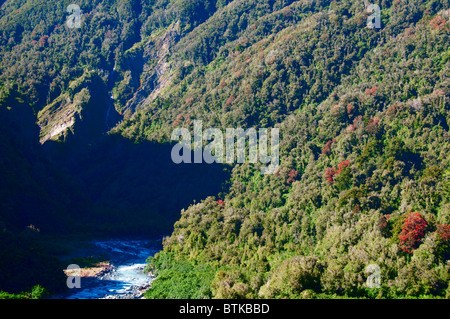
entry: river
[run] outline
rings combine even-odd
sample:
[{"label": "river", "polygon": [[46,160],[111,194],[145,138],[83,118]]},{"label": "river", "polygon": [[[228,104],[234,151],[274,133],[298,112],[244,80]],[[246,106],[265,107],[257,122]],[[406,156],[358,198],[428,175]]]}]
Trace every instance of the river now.
[{"label": "river", "polygon": [[99,276],[88,278],[82,277],[80,281],[80,288],[73,288],[62,298],[67,299],[137,299],[142,298],[142,292],[149,287],[151,282],[155,278],[149,274],[145,274],[143,271],[146,265],[146,259],[162,249],[154,241],[138,240],[107,240],[93,242],[98,253],[109,257],[110,263],[112,267],[105,273]]}]

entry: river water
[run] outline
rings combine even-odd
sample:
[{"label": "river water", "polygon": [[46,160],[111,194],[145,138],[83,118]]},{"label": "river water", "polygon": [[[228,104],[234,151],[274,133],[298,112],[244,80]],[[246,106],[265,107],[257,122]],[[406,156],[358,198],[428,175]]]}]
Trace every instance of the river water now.
[{"label": "river water", "polygon": [[72,288],[68,294],[63,298],[67,299],[135,299],[142,298],[142,290],[148,288],[154,277],[143,272],[146,265],[146,259],[162,249],[154,241],[138,240],[108,240],[93,242],[99,254],[106,255],[109,257],[112,269],[104,274],[93,278],[81,278],[81,288]]}]

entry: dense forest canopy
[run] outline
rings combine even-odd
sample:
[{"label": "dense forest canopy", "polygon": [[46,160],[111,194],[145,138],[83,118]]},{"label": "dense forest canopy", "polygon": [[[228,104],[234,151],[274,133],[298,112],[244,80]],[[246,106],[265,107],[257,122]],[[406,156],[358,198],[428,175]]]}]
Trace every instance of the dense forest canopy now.
[{"label": "dense forest canopy", "polygon": [[[370,1],[284,0],[155,0],[112,0],[76,1],[6,0],[0,8],[0,177],[0,222],[6,242],[29,241],[30,223],[46,234],[62,232],[101,232],[105,234],[171,234],[164,239],[164,250],[151,259],[148,268],[159,276],[145,296],[149,298],[279,298],[350,297],[387,298],[410,297],[450,297],[450,146],[449,123],[450,63],[449,34],[450,8],[448,0],[378,0],[381,28],[368,27]],[[188,165],[178,166],[170,161],[171,134],[175,128],[193,129],[194,120],[201,120],[206,128],[278,128],[280,133],[280,168],[272,175],[261,174],[260,164]],[[77,3],[82,13],[81,29],[67,27],[68,5]],[[380,275],[380,287],[368,287],[369,265],[376,265]],[[9,282],[0,284],[0,290],[15,286]],[[31,288],[21,283],[16,291]],[[33,255],[23,248],[23,255]]]}]

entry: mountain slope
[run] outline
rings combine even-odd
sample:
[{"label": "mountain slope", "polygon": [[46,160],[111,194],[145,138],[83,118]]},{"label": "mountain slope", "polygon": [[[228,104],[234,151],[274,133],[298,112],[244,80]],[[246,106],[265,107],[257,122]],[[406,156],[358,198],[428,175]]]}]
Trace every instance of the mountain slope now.
[{"label": "mountain slope", "polygon": [[[425,2],[415,2],[405,9],[398,3],[383,10],[383,29],[379,31],[364,28],[366,14],[360,7],[341,1],[327,10],[305,17],[294,26],[289,26],[258,41],[249,35],[245,48],[239,47],[225,58],[219,57],[203,68],[201,63],[195,65],[189,75],[162,95],[163,103],[154,106],[159,112],[143,111],[141,116],[122,124],[124,135],[130,132],[130,126],[162,120],[169,136],[170,124],[190,127],[188,118],[200,118],[211,127],[267,127],[278,125],[281,135],[281,169],[273,176],[262,176],[256,167],[244,164],[233,169],[231,191],[223,197],[224,206],[210,198],[184,211],[172,235],[166,239],[164,252],[152,260],[150,268],[158,271],[160,277],[147,297],[193,297],[196,289],[179,294],[180,277],[186,270],[177,266],[187,262],[195,266],[186,275],[191,279],[202,273],[197,264],[211,266],[217,272],[202,288],[205,296],[223,298],[272,298],[338,295],[393,298],[401,296],[448,296],[449,271],[448,258],[449,199],[448,70],[448,4],[440,8]],[[404,243],[411,212],[418,212],[427,223],[427,229],[409,247]],[[381,274],[381,289],[368,289],[366,282],[370,274],[365,271],[370,264],[378,264]],[[158,109],[167,101],[171,104],[163,110]],[[338,14],[346,11],[347,18]]]},{"label": "mountain slope", "polygon": [[[0,133],[8,155],[22,159],[25,146],[12,139],[14,135],[34,145],[42,160],[58,165],[73,184],[61,177],[61,184],[84,195],[85,220],[86,229],[112,234],[140,234],[173,232],[165,241],[164,251],[153,258],[149,266],[159,276],[146,297],[299,298],[342,296],[395,298],[400,297],[449,297],[450,158],[449,154],[449,1],[381,1],[381,29],[367,28],[367,3],[351,1],[301,0],[170,1],[102,0],[78,2],[84,16],[81,29],[71,29],[66,26],[68,0],[56,4],[35,0],[5,1],[0,10],[0,116],[14,110],[28,114],[41,130],[32,134],[6,126]],[[259,164],[213,165],[176,165],[170,160],[171,134],[176,127],[192,131],[194,120],[203,120],[203,128],[280,128],[280,169],[273,175],[261,175]],[[39,178],[55,174],[50,172],[36,176],[14,174],[13,163],[4,164],[2,184],[2,199],[29,191],[54,192]],[[30,221],[48,221],[47,214],[23,214],[23,208],[5,205],[0,219],[19,229]],[[368,266],[376,263],[381,275],[381,288],[367,287]],[[54,196],[54,215],[76,201],[76,196],[61,200]],[[32,188],[7,188],[19,176],[31,182]],[[19,167],[36,166],[36,155]],[[69,211],[60,216],[69,219],[79,213]],[[36,206],[47,202],[36,199]],[[31,130],[31,122],[23,126]]]}]

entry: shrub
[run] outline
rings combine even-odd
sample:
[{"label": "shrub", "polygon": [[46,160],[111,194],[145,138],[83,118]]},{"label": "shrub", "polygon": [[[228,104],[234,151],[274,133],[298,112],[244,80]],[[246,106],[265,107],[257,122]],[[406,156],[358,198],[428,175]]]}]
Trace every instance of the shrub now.
[{"label": "shrub", "polygon": [[299,297],[303,290],[310,289],[318,293],[321,289],[320,282],[320,276],[324,267],[321,261],[315,256],[296,256],[286,260],[274,270],[268,282],[260,290],[259,295],[264,298],[286,298]]}]

